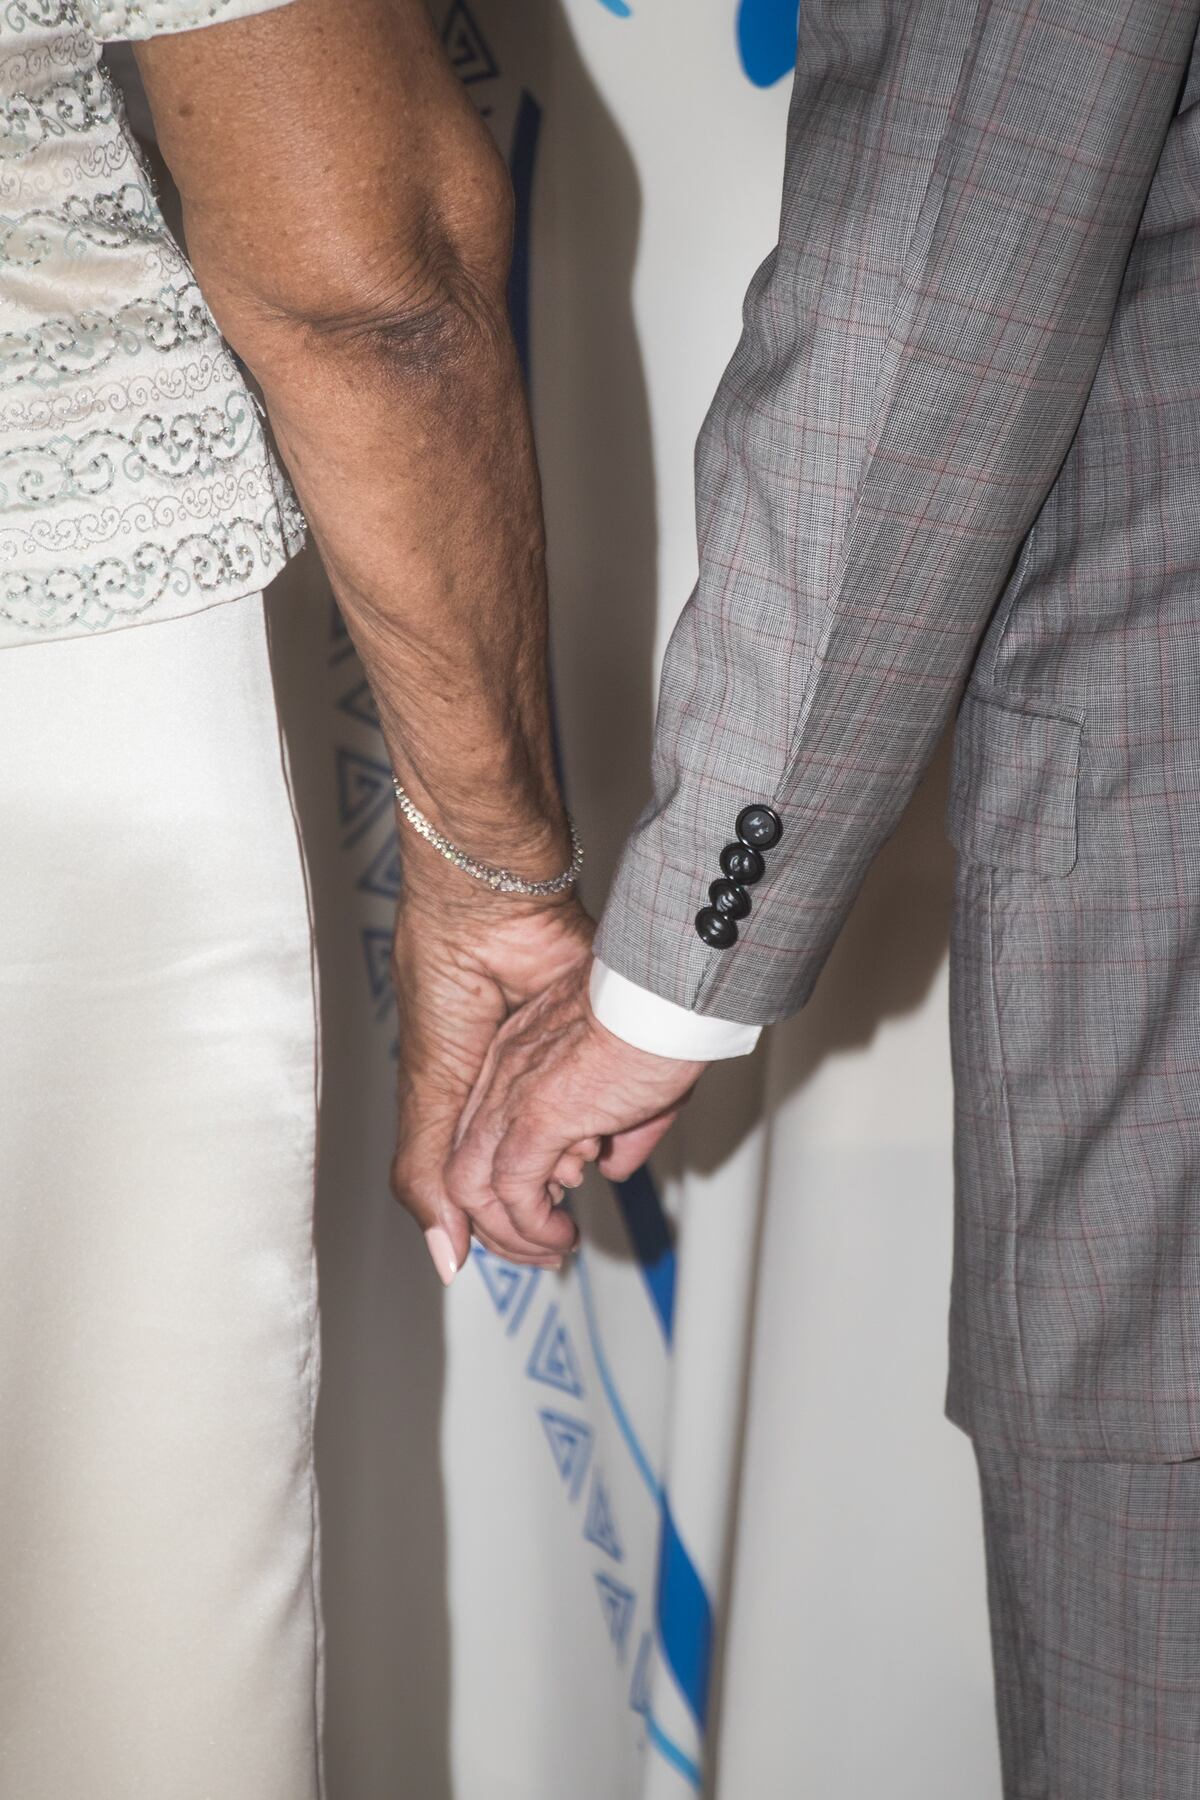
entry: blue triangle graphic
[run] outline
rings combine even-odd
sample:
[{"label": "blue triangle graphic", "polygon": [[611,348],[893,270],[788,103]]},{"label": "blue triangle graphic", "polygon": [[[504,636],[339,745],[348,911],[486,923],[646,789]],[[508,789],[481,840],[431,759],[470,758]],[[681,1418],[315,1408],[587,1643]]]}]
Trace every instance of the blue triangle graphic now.
[{"label": "blue triangle graphic", "polygon": [[379,728],[380,718],[377,706],[368,682],[365,678],[337,701],[339,709],[351,716],[373,727]]},{"label": "blue triangle graphic", "polygon": [[507,1336],[515,1336],[540,1278],[540,1269],[514,1266],[491,1254],[478,1244],[472,1247],[473,1259],[498,1315],[507,1322]]},{"label": "blue triangle graphic", "polygon": [[394,833],[375,855],[359,879],[357,885],[361,891],[377,895],[392,903],[399,899],[402,881],[402,865],[398,840]]},{"label": "blue triangle graphic", "polygon": [[557,1305],[552,1305],[548,1310],[538,1333],[526,1370],[529,1377],[577,1398],[583,1398],[584,1388],[576,1356],[567,1330],[560,1320]]},{"label": "blue triangle graphic", "polygon": [[622,1562],[624,1553],[616,1527],[607,1488],[598,1468],[594,1475],[583,1531],[583,1536],[617,1562]]},{"label": "blue triangle graphic", "polygon": [[645,1631],[642,1637],[636,1659],[630,1688],[629,1703],[632,1710],[644,1717],[649,1717],[651,1698],[650,1682],[651,1634]]},{"label": "blue triangle graphic", "polygon": [[390,931],[379,928],[365,928],[362,932],[362,942],[367,971],[369,989],[372,1000],[377,1002],[390,992],[390,963],[392,936]]},{"label": "blue triangle graphic", "polygon": [[443,43],[450,60],[461,81],[466,85],[495,77],[499,72],[495,59],[476,22],[462,0],[455,0],[443,29]]},{"label": "blue triangle graphic", "polygon": [[350,826],[364,822],[388,805],[392,795],[392,773],[387,764],[344,748],[338,748],[337,755],[338,816],[341,826]]},{"label": "blue triangle graphic", "polygon": [[559,1474],[570,1493],[572,1500],[576,1498],[582,1486],[591,1453],[593,1434],[591,1429],[584,1421],[543,1408],[539,1414]]},{"label": "blue triangle graphic", "polygon": [[635,1594],[606,1573],[598,1571],[594,1576],[610,1637],[618,1652],[619,1657],[623,1659],[636,1602]]},{"label": "blue triangle graphic", "polygon": [[493,1256],[477,1244],[473,1249],[473,1258],[498,1314],[503,1318],[508,1314],[522,1285],[522,1271],[517,1266],[506,1263]]}]

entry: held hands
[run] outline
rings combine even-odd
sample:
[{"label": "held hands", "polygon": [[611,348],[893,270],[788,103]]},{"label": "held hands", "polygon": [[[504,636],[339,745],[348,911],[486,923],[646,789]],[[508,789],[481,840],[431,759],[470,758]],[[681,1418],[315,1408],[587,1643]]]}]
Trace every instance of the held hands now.
[{"label": "held hands", "polygon": [[398,1149],[392,1165],[392,1189],[422,1230],[439,1276],[447,1286],[466,1259],[472,1232],[486,1248],[511,1261],[557,1267],[576,1241],[576,1228],[566,1213],[546,1211],[534,1236],[527,1236],[516,1218],[488,1194],[469,1215],[453,1203],[445,1183],[458,1124],[498,1030],[509,1015],[566,972],[589,962],[592,924],[573,897],[536,904],[467,889],[456,872],[449,880],[433,865],[404,892],[398,911],[393,965],[404,1057],[401,1069]]},{"label": "held hands", "polygon": [[506,1260],[556,1268],[575,1245],[578,1229],[556,1202],[582,1180],[585,1163],[596,1159],[603,1174],[620,1180],[639,1167],[670,1126],[705,1065],[648,1054],[622,1042],[598,1024],[587,1001],[593,924],[574,898],[532,905],[489,895],[476,896],[439,885],[404,895],[397,923],[394,970],[405,1058],[401,1079],[399,1148],[392,1169],[393,1191],[421,1227],[438,1274],[447,1285],[467,1258],[471,1236]]},{"label": "held hands", "polygon": [[596,1160],[603,1175],[622,1180],[642,1164],[672,1124],[705,1065],[649,1054],[617,1039],[595,1020],[588,998],[590,956],[573,964],[508,1019],[492,1042],[458,1128],[458,1141],[447,1171],[446,1185],[454,1204],[474,1221],[501,1210],[528,1242],[545,1245],[557,1241],[561,1217],[555,1210],[556,1185],[578,1186],[586,1162]]}]

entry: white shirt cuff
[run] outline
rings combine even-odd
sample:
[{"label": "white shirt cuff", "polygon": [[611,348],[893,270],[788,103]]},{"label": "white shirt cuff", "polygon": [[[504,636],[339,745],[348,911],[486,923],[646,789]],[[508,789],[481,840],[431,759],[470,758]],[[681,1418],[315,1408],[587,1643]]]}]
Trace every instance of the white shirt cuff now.
[{"label": "white shirt cuff", "polygon": [[596,1019],[612,1034],[641,1050],[679,1060],[700,1061],[722,1060],[747,1054],[755,1048],[762,1028],[698,1014],[626,979],[597,959],[593,961],[589,986],[590,1003]]}]

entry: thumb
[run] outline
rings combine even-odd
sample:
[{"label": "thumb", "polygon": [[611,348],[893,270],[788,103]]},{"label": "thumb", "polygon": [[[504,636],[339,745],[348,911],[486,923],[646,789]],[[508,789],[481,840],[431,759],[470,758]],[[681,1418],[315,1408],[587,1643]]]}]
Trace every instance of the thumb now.
[{"label": "thumb", "polygon": [[447,1201],[439,1216],[422,1228],[428,1252],[443,1285],[448,1287],[468,1259],[470,1243],[470,1225],[465,1215]]},{"label": "thumb", "polygon": [[443,1284],[448,1287],[468,1258],[470,1241],[470,1223],[466,1215],[450,1201],[439,1181],[431,1179],[427,1171],[422,1175],[412,1175],[398,1166],[393,1171],[393,1187],[396,1197],[415,1221],[423,1235],[428,1253]]}]

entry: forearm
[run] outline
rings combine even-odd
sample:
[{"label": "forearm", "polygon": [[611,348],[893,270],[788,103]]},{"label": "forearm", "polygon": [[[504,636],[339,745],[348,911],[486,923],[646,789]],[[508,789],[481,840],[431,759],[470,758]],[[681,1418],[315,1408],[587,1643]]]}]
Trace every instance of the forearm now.
[{"label": "forearm", "polygon": [[554,782],[546,697],[546,604],[541,510],[527,410],[506,310],[512,193],[501,161],[448,65],[421,0],[299,0],[263,17],[139,51],[163,148],[181,191],[190,257],[222,331],[260,380],[278,440],[379,703],[387,744],[404,785],[439,827],[476,856],[541,876],[566,864],[564,824]]},{"label": "forearm", "polygon": [[[755,1024],[786,1016],[806,1002],[874,855],[896,825],[956,704],[1025,535],[1055,480],[1086,402],[1195,32],[1195,4],[1133,0],[1112,42],[1087,35],[1085,2],[1054,9],[882,1],[856,10],[852,31],[833,0],[805,4],[780,245],[751,288],[742,340],[705,428],[699,460],[700,584],[667,653],[655,746],[656,805],[632,836],[597,939],[597,955],[628,978],[698,1011]],[[731,946],[713,950],[692,928],[740,806],[765,803],[780,813],[784,830]],[[1063,50],[1064,19],[1079,40],[1079,58]]]},{"label": "forearm", "polygon": [[547,699],[544,541],[536,468],[520,373],[498,293],[408,332],[404,317],[274,333],[254,356],[276,435],[378,702],[387,747],[404,787],[440,828],[472,853],[536,876],[557,872],[566,862],[564,822],[553,767]]}]

